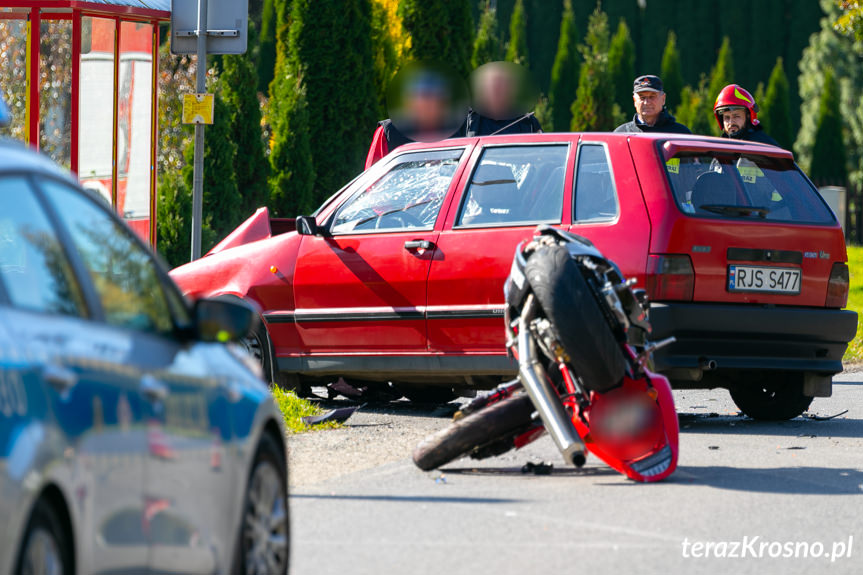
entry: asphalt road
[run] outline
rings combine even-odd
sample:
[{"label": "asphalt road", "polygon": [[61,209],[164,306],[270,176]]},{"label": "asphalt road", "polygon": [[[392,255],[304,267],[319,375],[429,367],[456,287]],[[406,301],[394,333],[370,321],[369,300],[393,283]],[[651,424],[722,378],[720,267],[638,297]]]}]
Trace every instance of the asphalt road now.
[{"label": "asphalt road", "polygon": [[[863,371],[838,376],[832,397],[815,399],[808,414],[822,416],[848,412],[828,421],[801,417],[781,424],[756,422],[741,416],[724,390],[674,392],[682,428],[679,468],[667,481],[649,486],[629,481],[591,457],[581,472],[564,466],[550,439],[545,437],[523,450],[480,462],[461,460],[440,471],[424,473],[412,466],[408,450],[420,436],[448,424],[444,416],[407,409],[376,410],[355,416],[339,435],[301,437],[294,441],[291,464],[301,475],[292,488],[292,574],[359,574],[660,573],[664,574],[863,573]],[[343,471],[335,464],[344,454],[368,450],[374,463],[353,465]],[[528,462],[554,462],[552,475],[522,474],[521,467]],[[333,450],[313,449],[321,441],[333,443]],[[374,429],[373,448],[361,439]],[[321,474],[307,471],[315,466],[317,460]]]}]

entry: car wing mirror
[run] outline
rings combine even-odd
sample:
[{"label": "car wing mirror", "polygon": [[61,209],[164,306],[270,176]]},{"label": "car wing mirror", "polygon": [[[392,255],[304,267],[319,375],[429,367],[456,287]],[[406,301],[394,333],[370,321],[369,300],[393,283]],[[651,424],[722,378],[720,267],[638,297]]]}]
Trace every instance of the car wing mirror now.
[{"label": "car wing mirror", "polygon": [[299,235],[316,235],[321,236],[326,235],[326,229],[322,226],[318,225],[315,217],[311,216],[298,216],[296,219],[296,230]]},{"label": "car wing mirror", "polygon": [[256,328],[259,317],[258,313],[250,304],[238,299],[203,299],[196,301],[194,307],[194,321],[196,336],[199,341],[226,343],[240,341]]}]

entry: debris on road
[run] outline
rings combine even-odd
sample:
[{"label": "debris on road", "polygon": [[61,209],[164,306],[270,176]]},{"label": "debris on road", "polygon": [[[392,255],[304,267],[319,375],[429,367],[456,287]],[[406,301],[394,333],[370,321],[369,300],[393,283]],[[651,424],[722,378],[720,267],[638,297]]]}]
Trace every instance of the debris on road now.
[{"label": "debris on road", "polygon": [[303,423],[310,425],[314,425],[331,422],[338,423],[343,423],[352,415],[367,404],[361,404],[363,405],[333,409],[321,415],[315,416],[308,416],[302,418]]},{"label": "debris on road", "polygon": [[550,475],[552,472],[554,467],[553,463],[543,463],[543,462],[536,464],[528,461],[521,469],[522,473],[526,474],[531,473],[535,475]]},{"label": "debris on road", "polygon": [[805,418],[816,421],[825,421],[830,420],[845,414],[848,413],[848,409],[830,416],[821,416],[814,414],[807,413],[803,415]]}]

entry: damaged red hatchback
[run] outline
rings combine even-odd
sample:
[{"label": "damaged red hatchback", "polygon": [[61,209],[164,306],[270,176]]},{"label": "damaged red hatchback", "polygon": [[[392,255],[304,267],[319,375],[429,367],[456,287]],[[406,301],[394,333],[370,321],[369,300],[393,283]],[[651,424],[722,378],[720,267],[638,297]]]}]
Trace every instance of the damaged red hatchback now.
[{"label": "damaged red hatchback", "polygon": [[340,377],[352,382],[388,382],[411,396],[490,387],[516,374],[503,340],[503,286],[516,245],[532,235],[537,224],[550,224],[587,237],[648,293],[654,340],[675,336],[678,342],[654,354],[655,368],[669,377],[674,387],[728,387],[737,405],[753,418],[787,419],[803,413],[815,396],[830,395],[832,376],[842,370],[841,358],[856,329],[857,314],[846,310],[848,272],[843,232],[833,213],[787,151],[761,144],[666,134],[567,133],[496,136],[402,146],[355,179],[311,216],[288,220],[271,219],[262,208],[202,259],[173,270],[172,276],[189,297],[233,296],[257,303],[265,321],[250,345],[277,382],[301,388]]}]

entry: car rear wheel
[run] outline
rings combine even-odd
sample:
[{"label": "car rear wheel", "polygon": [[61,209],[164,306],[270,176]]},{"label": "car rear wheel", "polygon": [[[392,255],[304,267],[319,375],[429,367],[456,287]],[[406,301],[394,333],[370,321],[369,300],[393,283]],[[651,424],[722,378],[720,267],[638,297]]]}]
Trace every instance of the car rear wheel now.
[{"label": "car rear wheel", "polygon": [[745,381],[730,390],[731,396],[735,403],[745,414],[754,419],[773,421],[792,419],[802,414],[809,407],[813,398],[803,394],[803,378],[801,374],[791,373],[777,373],[751,377],[752,381]]},{"label": "car rear wheel", "polygon": [[[534,408],[527,393],[519,393],[456,421],[450,426],[426,439],[416,447],[413,453],[413,461],[422,470],[429,471],[485,446],[498,443],[507,438],[513,436],[531,424]],[[504,452],[498,450],[496,454]]]},{"label": "car rear wheel", "polygon": [[24,575],[63,575],[73,572],[71,549],[68,534],[66,534],[56,513],[48,501],[41,499],[36,504],[31,515],[25,532],[24,541],[15,572]]},{"label": "car rear wheel", "polygon": [[240,529],[240,545],[239,572],[245,575],[272,574],[283,574],[287,572],[289,553],[289,520],[287,490],[287,476],[286,463],[282,452],[273,438],[265,434],[257,450],[247,484]]}]

